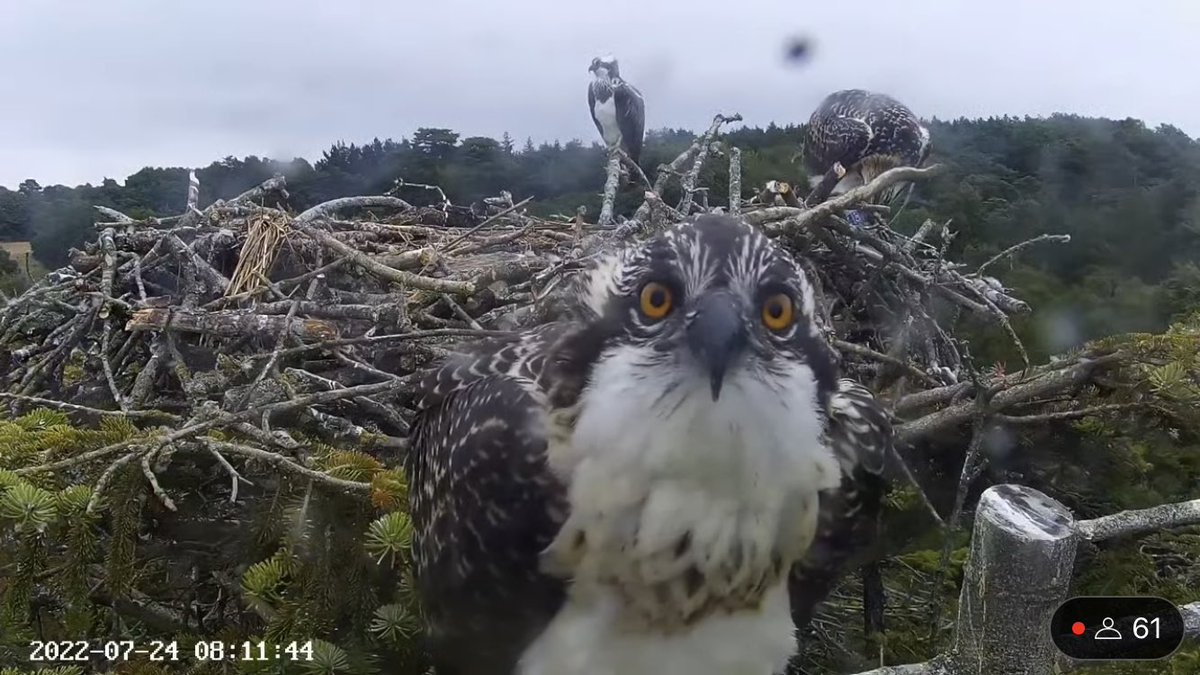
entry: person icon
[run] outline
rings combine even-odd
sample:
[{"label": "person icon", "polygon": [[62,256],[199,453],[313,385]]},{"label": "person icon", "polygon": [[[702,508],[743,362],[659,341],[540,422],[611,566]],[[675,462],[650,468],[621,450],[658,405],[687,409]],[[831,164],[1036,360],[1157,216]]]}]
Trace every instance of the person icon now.
[{"label": "person icon", "polygon": [[1102,621],[1102,627],[1095,634],[1094,639],[1099,640],[1110,640],[1115,639],[1119,640],[1123,638],[1120,632],[1114,628],[1114,620],[1110,617],[1105,617]]}]

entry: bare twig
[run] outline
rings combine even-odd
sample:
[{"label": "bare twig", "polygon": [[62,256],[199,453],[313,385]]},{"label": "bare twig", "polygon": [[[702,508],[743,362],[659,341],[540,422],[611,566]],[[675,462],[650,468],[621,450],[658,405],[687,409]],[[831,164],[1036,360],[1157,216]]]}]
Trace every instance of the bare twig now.
[{"label": "bare twig", "polygon": [[359,197],[348,197],[331,200],[315,206],[299,214],[295,219],[295,224],[305,224],[323,218],[327,218],[337,212],[352,209],[379,207],[385,207],[400,210],[409,210],[413,207],[407,202],[396,197],[384,196],[363,196]]},{"label": "bare twig", "polygon": [[291,302],[287,315],[286,315],[276,338],[275,346],[270,357],[254,381],[255,384],[262,381],[274,367],[278,359],[288,334],[283,328],[291,322],[301,301],[297,298]]},{"label": "bare twig", "polygon": [[746,214],[745,219],[754,224],[761,224],[771,221],[784,219],[778,230],[782,232],[808,229],[830,216],[844,211],[856,204],[869,201],[896,183],[923,179],[942,170],[942,165],[935,164],[924,168],[900,167],[887,170],[865,185],[854,188],[821,203],[810,209],[787,207],[776,207],[754,211]]},{"label": "bare twig", "polygon": [[339,255],[346,256],[350,261],[377,276],[410,287],[430,291],[463,295],[470,294],[476,286],[469,282],[430,278],[387,267],[368,258],[361,252],[339,241],[325,232],[307,227],[298,228]]},{"label": "bare twig", "polygon": [[1077,529],[1083,537],[1091,541],[1096,541],[1121,537],[1137,536],[1151,532],[1180,527],[1200,525],[1200,499],[1185,502],[1162,505],[1145,509],[1126,511],[1090,520],[1083,520],[1076,523]]},{"label": "bare twig", "polygon": [[1066,421],[1099,415],[1104,413],[1131,410],[1146,407],[1142,404],[1102,404],[1083,408],[1028,415],[996,415],[995,420],[1011,424],[1041,424],[1053,421]]},{"label": "bare twig", "polygon": [[1019,251],[1041,242],[1046,241],[1061,243],[1068,243],[1071,239],[1070,235],[1066,235],[1042,234],[1037,237],[1021,242],[1006,249],[980,265],[975,274],[981,276],[986,269],[999,261],[1014,255]]},{"label": "bare twig", "polygon": [[340,479],[301,465],[280,454],[266,451],[251,446],[219,441],[204,436],[195,440],[208,450],[240,456],[264,462],[277,469],[301,476],[349,494],[362,494],[370,491],[370,484]]},{"label": "bare twig", "polygon": [[180,420],[179,416],[172,413],[156,410],[128,410],[124,411],[99,409],[63,401],[32,396],[26,396],[5,392],[0,392],[0,399],[22,401],[35,405],[100,416],[128,417],[134,419],[159,419],[165,422],[175,422]]},{"label": "bare twig", "polygon": [[218,449],[209,445],[208,450],[214,457],[226,470],[230,475],[230,503],[236,503],[239,492],[239,485],[243,482],[251,486],[255,484],[243,477],[221,453]]},{"label": "bare twig", "polygon": [[682,188],[683,194],[677,210],[686,217],[692,212],[692,208],[694,195],[697,190],[697,184],[699,176],[704,160],[711,150],[711,145],[704,145],[699,152],[695,154],[692,166],[683,179],[682,184]]},{"label": "bare twig", "polygon": [[617,151],[621,159],[622,163],[631,173],[636,175],[643,186],[648,189],[652,189],[652,184],[640,166],[626,153],[624,149],[618,146]]},{"label": "bare twig", "polygon": [[533,196],[530,196],[511,206],[489,217],[476,226],[456,237],[441,247],[443,252],[449,252],[454,246],[507,215],[523,207],[533,200]]},{"label": "bare twig", "polygon": [[730,115],[719,114],[715,116],[709,128],[696,139],[689,147],[666,166],[660,168],[654,184],[653,191],[657,194],[661,195],[670,177],[679,175],[683,166],[697,154],[706,149],[716,136],[722,126],[742,120],[742,116],[737,113]]},{"label": "bare twig", "polygon": [[833,344],[837,349],[880,362],[896,366],[911,376],[924,383],[932,386],[936,386],[941,383],[935,378],[909,364],[895,357],[880,353],[865,347],[838,339],[834,339]]},{"label": "bare twig", "polygon": [[152,451],[141,454],[140,460],[141,468],[144,476],[150,485],[153,494],[157,497],[164,507],[173,512],[178,510],[173,501],[159,483],[150,463],[156,452]]}]

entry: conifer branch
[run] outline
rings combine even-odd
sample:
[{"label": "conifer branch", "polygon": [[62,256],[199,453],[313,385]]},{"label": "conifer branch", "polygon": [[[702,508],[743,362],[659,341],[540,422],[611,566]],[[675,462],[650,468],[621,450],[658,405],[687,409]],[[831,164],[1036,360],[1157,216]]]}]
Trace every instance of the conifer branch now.
[{"label": "conifer branch", "polygon": [[997,254],[979,266],[974,274],[981,277],[986,269],[1000,261],[1013,256],[1022,250],[1038,243],[1044,242],[1069,243],[1071,239],[1070,235],[1042,234],[1038,236],[1011,246]]}]

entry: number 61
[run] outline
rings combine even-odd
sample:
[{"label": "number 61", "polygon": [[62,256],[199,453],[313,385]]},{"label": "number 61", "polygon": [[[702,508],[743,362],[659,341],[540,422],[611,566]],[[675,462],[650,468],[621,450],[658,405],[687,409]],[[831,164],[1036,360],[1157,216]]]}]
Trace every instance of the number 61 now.
[{"label": "number 61", "polygon": [[1153,624],[1154,628],[1154,637],[1159,639],[1159,634],[1160,618],[1155,618],[1149,621],[1142,617],[1137,617],[1133,623],[1133,628],[1134,636],[1138,639],[1145,639],[1149,634],[1149,624]]}]

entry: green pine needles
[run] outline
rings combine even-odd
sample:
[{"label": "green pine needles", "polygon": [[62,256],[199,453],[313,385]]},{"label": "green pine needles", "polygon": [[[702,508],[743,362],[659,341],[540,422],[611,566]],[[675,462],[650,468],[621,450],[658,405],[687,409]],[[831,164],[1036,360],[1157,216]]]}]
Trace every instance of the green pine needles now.
[{"label": "green pine needles", "polygon": [[[411,525],[405,512],[406,488],[402,471],[390,470],[368,454],[306,439],[309,470],[363,487],[348,493],[292,471],[278,471],[272,462],[216,454],[196,444],[165,447],[152,455],[144,451],[162,439],[163,429],[143,428],[116,414],[88,427],[55,410],[39,409],[0,422],[0,669],[0,674],[84,675],[80,667],[46,668],[28,661],[30,640],[66,640],[86,636],[98,640],[174,641],[180,661],[168,664],[134,656],[129,662],[107,664],[113,673],[251,673],[274,674],[425,673],[420,647],[420,613],[411,590],[408,550]],[[201,661],[195,658],[197,641],[311,643],[311,659]],[[157,496],[141,465],[147,457],[162,489],[172,495],[174,513]],[[241,476],[238,500],[232,501],[227,465]],[[215,430],[204,438],[231,443],[249,442]],[[117,445],[119,450],[80,459]]]}]

